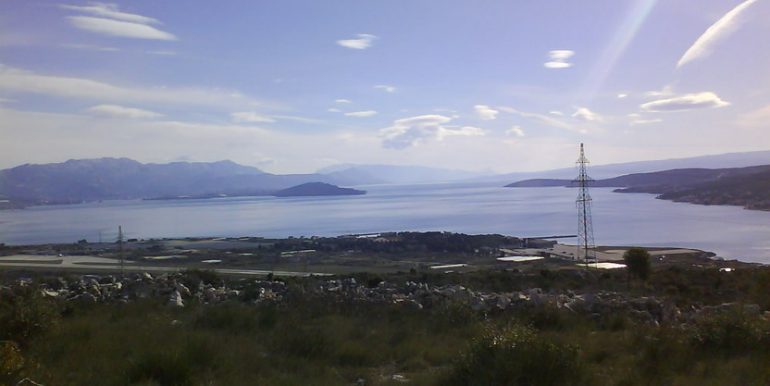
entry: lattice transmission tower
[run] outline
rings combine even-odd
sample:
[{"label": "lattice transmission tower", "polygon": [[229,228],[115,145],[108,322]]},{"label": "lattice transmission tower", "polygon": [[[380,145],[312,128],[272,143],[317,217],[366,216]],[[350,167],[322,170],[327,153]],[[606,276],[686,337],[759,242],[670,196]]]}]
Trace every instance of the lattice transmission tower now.
[{"label": "lattice transmission tower", "polygon": [[585,155],[583,142],[580,145],[580,155],[577,161],[578,171],[578,177],[573,181],[579,186],[579,193],[576,202],[578,213],[578,241],[577,252],[575,255],[576,260],[585,262],[583,263],[596,262],[593,228],[591,209],[592,199],[589,193],[589,185],[592,180],[588,175],[587,170],[587,166],[589,162]]},{"label": "lattice transmission tower", "polygon": [[120,274],[122,280],[125,276],[125,265],[123,245],[124,241],[124,237],[122,229],[122,226],[118,226],[118,237],[117,241],[119,250]]}]

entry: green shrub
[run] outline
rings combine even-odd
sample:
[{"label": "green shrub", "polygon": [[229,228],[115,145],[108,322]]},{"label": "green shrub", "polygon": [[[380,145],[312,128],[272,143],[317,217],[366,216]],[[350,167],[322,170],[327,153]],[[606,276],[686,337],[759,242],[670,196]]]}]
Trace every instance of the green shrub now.
[{"label": "green shrub", "polygon": [[146,383],[157,384],[161,386],[183,386],[195,384],[196,375],[204,373],[213,367],[216,361],[213,356],[211,347],[198,339],[192,339],[180,347],[156,347],[151,351],[141,354],[138,359],[131,361],[128,370],[127,378],[132,383]]},{"label": "green shrub", "polygon": [[455,385],[537,385],[541,386],[556,385],[576,385],[583,384],[585,377],[585,370],[579,358],[579,350],[574,346],[560,344],[537,335],[535,331],[526,327],[514,326],[500,330],[489,330],[476,340],[454,365],[446,384]]},{"label": "green shrub", "polygon": [[242,304],[230,303],[200,309],[200,314],[197,314],[194,320],[195,327],[213,330],[224,331],[231,333],[242,333],[255,330],[260,325],[256,309]]},{"label": "green shrub", "polygon": [[31,287],[18,288],[12,296],[0,298],[0,340],[12,340],[24,346],[34,337],[46,332],[59,321],[60,315],[57,304],[52,300],[43,298],[37,290]]},{"label": "green shrub", "polygon": [[20,371],[24,368],[25,360],[17,344],[12,341],[0,341],[0,385],[11,384],[15,381]]},{"label": "green shrub", "polygon": [[518,313],[518,317],[524,324],[529,325],[539,330],[554,330],[559,331],[567,329],[571,327],[574,321],[573,315],[568,311],[559,308],[553,304],[546,303],[538,305],[533,308],[524,309]]},{"label": "green shrub", "polygon": [[722,312],[699,321],[692,331],[691,339],[696,349],[703,349],[715,352],[728,354],[739,353],[745,353],[757,350],[763,350],[768,351],[770,343],[770,338],[768,334],[770,327],[767,322],[756,317],[751,317],[740,311],[733,312]]},{"label": "green shrub", "polygon": [[648,280],[651,270],[650,256],[646,249],[640,248],[631,248],[624,253],[623,258],[629,274],[630,275],[642,280]]},{"label": "green shrub", "polygon": [[284,326],[281,332],[274,335],[271,347],[274,351],[298,358],[307,359],[321,359],[335,354],[336,350],[336,346],[332,340],[327,337],[322,330],[311,328],[306,329],[303,326]]}]

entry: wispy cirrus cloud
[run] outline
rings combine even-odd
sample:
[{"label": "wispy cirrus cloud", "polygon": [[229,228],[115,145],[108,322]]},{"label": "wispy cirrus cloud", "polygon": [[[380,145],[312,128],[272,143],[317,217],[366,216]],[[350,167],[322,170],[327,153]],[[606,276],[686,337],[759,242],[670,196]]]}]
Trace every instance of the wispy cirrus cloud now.
[{"label": "wispy cirrus cloud", "polygon": [[637,113],[633,113],[626,116],[631,120],[628,122],[632,125],[637,125],[650,124],[662,122],[662,119],[658,118],[648,119],[650,118],[645,118],[641,115]]},{"label": "wispy cirrus cloud", "polygon": [[352,103],[352,101],[348,99],[336,99],[335,102],[337,103],[344,104],[348,104]]},{"label": "wispy cirrus cloud", "polygon": [[230,114],[232,121],[238,123],[271,123],[276,121],[272,118],[255,112],[243,111],[245,112],[235,112]]},{"label": "wispy cirrus cloud", "polygon": [[67,18],[73,26],[80,29],[96,33],[110,36],[141,39],[162,40],[172,41],[178,39],[172,34],[148,25],[110,19],[87,16],[69,16]]},{"label": "wispy cirrus cloud", "polygon": [[571,130],[571,126],[567,123],[561,120],[547,115],[529,112],[522,111],[511,107],[498,107],[499,110],[509,113],[515,114],[528,119],[535,122],[549,126],[562,129]]},{"label": "wispy cirrus cloud", "polygon": [[377,85],[373,87],[376,89],[382,90],[388,93],[395,93],[397,89],[396,88],[396,87],[388,85]]},{"label": "wispy cirrus cloud", "polygon": [[505,131],[505,134],[509,136],[522,137],[526,136],[524,131],[520,126],[516,125],[515,125]]},{"label": "wispy cirrus cloud", "polygon": [[572,117],[585,122],[600,122],[604,119],[602,116],[596,113],[585,107],[578,107],[575,112],[571,115]]},{"label": "wispy cirrus cloud", "polygon": [[162,117],[164,115],[153,111],[110,104],[101,104],[89,108],[87,111],[93,114],[106,117],[136,119],[149,119]]},{"label": "wispy cirrus cloud", "polygon": [[476,114],[480,119],[485,120],[494,120],[499,112],[499,111],[492,108],[486,105],[475,105],[474,110]]},{"label": "wispy cirrus cloud", "polygon": [[770,105],[766,106],[741,115],[737,118],[736,123],[740,126],[754,128],[766,128],[770,119]]},{"label": "wispy cirrus cloud", "polygon": [[741,14],[749,7],[757,1],[755,0],[746,0],[728,12],[712,25],[690,46],[677,63],[678,68],[694,60],[708,56],[713,52],[713,46],[720,40],[725,38],[739,27]]},{"label": "wispy cirrus cloud", "polygon": [[441,141],[448,137],[457,136],[481,136],[485,135],[485,131],[481,128],[470,126],[448,126],[447,123],[451,122],[454,118],[436,114],[429,114],[400,119],[395,121],[392,126],[380,130],[380,135],[383,147],[394,149],[403,149],[425,143],[432,140]]},{"label": "wispy cirrus cloud", "polygon": [[574,56],[575,52],[571,50],[552,50],[548,52],[549,61],[544,63],[544,67],[551,69],[562,69],[572,67],[570,66],[574,65],[567,60],[573,56]]},{"label": "wispy cirrus cloud", "polygon": [[683,111],[699,109],[718,108],[728,106],[731,104],[723,100],[713,92],[702,92],[698,93],[687,94],[670,98],[656,100],[642,104],[640,107],[643,111],[654,112],[664,112]]},{"label": "wispy cirrus cloud", "polygon": [[337,44],[341,46],[346,48],[362,50],[370,47],[377,36],[369,34],[357,34],[357,38],[353,39],[347,39],[337,40]]},{"label": "wispy cirrus cloud", "polygon": [[85,6],[77,5],[59,5],[64,9],[78,12],[82,15],[66,17],[70,24],[79,29],[95,33],[109,36],[140,39],[161,40],[171,41],[179,39],[172,34],[157,28],[151,25],[161,24],[157,19],[137,14],[121,12],[117,4],[95,2]]},{"label": "wispy cirrus cloud", "polygon": [[120,51],[121,50],[115,47],[103,46],[92,45],[86,44],[62,44],[61,47],[65,48],[90,51],[114,52]]},{"label": "wispy cirrus cloud", "polygon": [[102,17],[135,23],[146,24],[159,24],[159,20],[149,17],[120,11],[117,4],[96,2],[92,2],[87,5],[76,5],[62,4],[58,6],[63,9],[72,10],[97,16]]},{"label": "wispy cirrus cloud", "polygon": [[345,116],[354,117],[368,117],[373,116],[377,114],[377,111],[371,110],[364,110],[366,111],[362,111],[350,112],[344,113]]},{"label": "wispy cirrus cloud", "polygon": [[232,108],[236,106],[248,106],[263,105],[263,103],[240,93],[236,91],[216,89],[153,87],[122,86],[85,78],[38,74],[34,72],[6,66],[0,64],[0,91],[15,93],[33,94],[89,100],[128,103],[136,102],[145,103],[158,103],[168,105],[189,105],[222,108]]}]

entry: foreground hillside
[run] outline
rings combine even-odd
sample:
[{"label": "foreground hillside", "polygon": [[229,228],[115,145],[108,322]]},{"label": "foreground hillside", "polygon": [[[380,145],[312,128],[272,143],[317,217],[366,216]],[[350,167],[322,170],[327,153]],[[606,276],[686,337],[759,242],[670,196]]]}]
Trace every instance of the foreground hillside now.
[{"label": "foreground hillside", "polygon": [[[658,194],[657,198],[682,202],[707,205],[738,205],[749,209],[770,210],[770,165],[741,168],[717,169],[677,169],[648,173],[631,174],[608,179],[592,181],[590,187],[613,187],[620,188],[615,192],[628,193],[647,193]],[[508,187],[565,187],[574,186],[573,181],[560,179],[532,179],[520,181],[505,186]]]},{"label": "foreground hillside", "polygon": [[[556,265],[523,264],[519,269],[447,274],[415,271],[388,275],[359,274],[351,276],[296,279],[226,279],[202,270],[157,276],[132,274],[123,279],[112,276],[65,276],[6,272],[0,287],[0,384],[14,384],[26,378],[45,385],[257,385],[401,385],[757,385],[770,383],[770,323],[766,315],[770,307],[770,269],[728,262],[688,261],[655,264],[648,280],[630,279],[625,271],[595,271]],[[722,269],[733,263],[733,270]]]}]

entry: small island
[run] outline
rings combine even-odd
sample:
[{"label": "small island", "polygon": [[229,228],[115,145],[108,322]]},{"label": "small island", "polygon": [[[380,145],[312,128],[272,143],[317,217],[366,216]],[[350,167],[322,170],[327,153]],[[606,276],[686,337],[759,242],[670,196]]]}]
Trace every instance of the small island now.
[{"label": "small island", "polygon": [[291,197],[314,196],[329,196],[352,195],[361,195],[366,194],[366,191],[349,188],[344,188],[331,184],[319,182],[312,182],[302,184],[278,191],[272,194],[273,196],[280,197]]}]

